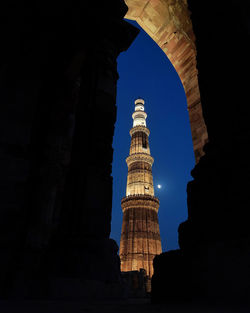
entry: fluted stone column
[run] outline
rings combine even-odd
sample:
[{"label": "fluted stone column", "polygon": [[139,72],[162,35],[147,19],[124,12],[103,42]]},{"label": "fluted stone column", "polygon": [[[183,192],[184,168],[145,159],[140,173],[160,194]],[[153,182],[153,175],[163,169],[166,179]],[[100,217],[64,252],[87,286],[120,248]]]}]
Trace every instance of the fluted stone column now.
[{"label": "fluted stone column", "polygon": [[152,277],[153,273],[153,261],[154,257],[162,252],[158,219],[159,200],[154,195],[154,189],[152,171],[153,158],[150,154],[149,141],[148,143],[149,130],[146,126],[146,119],[147,115],[144,111],[144,101],[138,98],[135,102],[135,111],[132,116],[134,121],[133,127],[130,131],[131,139],[130,154],[126,160],[128,168],[126,196],[122,199],[121,204],[123,212],[123,220],[120,247],[121,271],[138,271],[142,268],[146,270],[147,276]]}]

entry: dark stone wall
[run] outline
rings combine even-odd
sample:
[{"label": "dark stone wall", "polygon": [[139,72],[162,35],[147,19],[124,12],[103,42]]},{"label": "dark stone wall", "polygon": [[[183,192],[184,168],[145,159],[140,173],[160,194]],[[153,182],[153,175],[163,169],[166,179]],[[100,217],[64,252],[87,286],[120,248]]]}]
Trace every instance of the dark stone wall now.
[{"label": "dark stone wall", "polygon": [[[167,301],[174,294],[179,300],[183,300],[187,295],[189,299],[204,299],[209,302],[224,301],[228,302],[232,301],[241,302],[248,301],[250,293],[250,248],[249,244],[250,240],[248,212],[250,205],[248,193],[250,176],[249,153],[246,148],[250,140],[248,76],[249,71],[250,55],[249,43],[250,35],[250,29],[249,25],[250,15],[249,4],[243,1],[229,1],[207,2],[188,0],[189,8],[196,38],[198,75],[203,113],[208,132],[209,141],[204,148],[205,154],[191,172],[194,179],[187,185],[188,207],[188,220],[181,224],[179,228],[179,241],[180,249],[178,253],[168,252],[159,257],[155,262],[155,276],[152,281],[153,293],[153,301]],[[159,296],[160,291],[164,285],[164,281],[173,287],[170,293],[166,292]],[[169,280],[169,264],[173,271]]]},{"label": "dark stone wall", "polygon": [[[119,283],[119,262],[116,243],[109,239],[110,225],[112,181],[111,177],[112,141],[116,111],[115,103],[117,74],[116,59],[120,52],[127,49],[137,34],[136,30],[122,19],[127,9],[123,1],[64,1],[2,2],[0,8],[1,29],[0,70],[0,279],[0,297],[39,298],[80,298],[108,294],[110,285]],[[250,240],[248,216],[249,204],[248,190],[250,173],[248,145],[250,134],[248,103],[249,43],[249,3],[241,1],[228,1],[206,2],[188,0],[197,44],[197,63],[202,106],[210,142],[204,148],[205,154],[192,172],[194,180],[188,184],[188,220],[179,226],[180,251],[164,253],[155,260],[155,274],[152,280],[152,298],[154,302],[171,299],[205,299],[213,302],[219,299],[245,301],[249,298],[250,265]]]},{"label": "dark stone wall", "polygon": [[[116,66],[116,59],[120,52],[125,51],[136,37],[138,31],[122,19],[128,10],[123,1],[94,2],[88,1],[38,1],[17,3],[13,1],[1,3],[0,12],[1,24],[0,79],[0,174],[0,297],[20,297],[25,298],[75,296],[82,297],[87,288],[86,281],[91,280],[106,283],[119,281],[119,259],[117,255],[117,245],[109,239],[112,201],[112,180],[111,175],[112,153],[112,140],[116,115],[116,84],[118,77]],[[78,287],[79,293],[73,293]]]}]

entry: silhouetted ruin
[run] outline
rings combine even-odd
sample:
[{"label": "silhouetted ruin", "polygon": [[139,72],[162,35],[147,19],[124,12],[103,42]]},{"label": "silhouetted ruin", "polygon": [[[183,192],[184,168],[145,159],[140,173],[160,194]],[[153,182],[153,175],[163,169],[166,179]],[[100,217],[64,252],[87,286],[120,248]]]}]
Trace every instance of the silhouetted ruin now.
[{"label": "silhouetted ruin", "polygon": [[248,213],[250,206],[248,193],[250,177],[248,145],[250,141],[250,119],[248,107],[250,14],[249,3],[231,0],[212,1],[182,0],[141,1],[127,0],[128,8],[123,0],[95,1],[7,1],[1,4],[1,14],[0,131],[0,299],[72,299],[120,297],[123,292],[117,244],[109,238],[112,201],[112,141],[116,116],[116,84],[118,77],[116,60],[120,52],[127,50],[138,33],[137,29],[124,20],[124,16],[140,21],[173,63],[181,79],[187,96],[190,121],[197,164],[192,171],[193,180],[187,185],[188,205],[188,219],[179,226],[179,250],[166,252],[155,258],[152,285],[152,301],[156,303],[193,300],[247,302],[250,294],[250,237]]}]

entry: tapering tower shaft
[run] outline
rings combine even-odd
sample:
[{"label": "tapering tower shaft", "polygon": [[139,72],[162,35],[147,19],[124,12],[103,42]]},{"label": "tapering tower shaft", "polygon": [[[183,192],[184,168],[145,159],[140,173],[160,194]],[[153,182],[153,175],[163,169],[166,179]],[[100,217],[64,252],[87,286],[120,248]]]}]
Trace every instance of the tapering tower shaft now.
[{"label": "tapering tower shaft", "polygon": [[158,218],[159,200],[154,195],[154,189],[152,171],[153,158],[150,154],[149,142],[148,137],[150,133],[146,125],[146,121],[147,115],[144,111],[144,100],[138,98],[135,102],[135,110],[132,116],[133,120],[133,127],[130,131],[131,138],[131,142],[129,155],[126,160],[128,168],[126,195],[121,202],[123,213],[123,219],[120,246],[121,272],[131,271],[145,269],[148,276],[152,278],[153,272],[153,261],[154,257],[162,252],[159,227]]}]

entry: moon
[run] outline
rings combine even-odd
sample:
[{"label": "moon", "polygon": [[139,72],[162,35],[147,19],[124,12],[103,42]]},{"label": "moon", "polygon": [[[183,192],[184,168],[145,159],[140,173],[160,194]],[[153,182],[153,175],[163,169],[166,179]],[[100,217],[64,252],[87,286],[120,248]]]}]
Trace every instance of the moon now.
[{"label": "moon", "polygon": [[158,184],[157,187],[159,189],[161,189],[162,185]]}]

